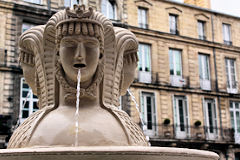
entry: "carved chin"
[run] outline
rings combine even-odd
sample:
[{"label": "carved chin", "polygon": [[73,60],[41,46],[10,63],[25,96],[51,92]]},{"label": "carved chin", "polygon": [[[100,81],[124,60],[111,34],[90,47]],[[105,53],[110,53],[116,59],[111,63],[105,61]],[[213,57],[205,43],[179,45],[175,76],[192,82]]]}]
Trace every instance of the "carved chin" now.
[{"label": "carved chin", "polygon": [[[75,86],[74,88],[72,84],[71,86],[63,74],[63,70],[60,64],[57,64],[56,67],[56,77],[59,83],[63,89],[65,93],[64,97],[61,98],[64,98],[65,102],[71,103],[75,103],[76,101],[76,96],[77,90]],[[99,64],[97,68],[97,70],[93,80],[91,84],[86,88],[81,88],[80,91],[80,99],[81,97],[85,97],[91,99],[92,99],[96,98],[97,94],[97,89],[103,77],[103,65],[101,64]]]}]

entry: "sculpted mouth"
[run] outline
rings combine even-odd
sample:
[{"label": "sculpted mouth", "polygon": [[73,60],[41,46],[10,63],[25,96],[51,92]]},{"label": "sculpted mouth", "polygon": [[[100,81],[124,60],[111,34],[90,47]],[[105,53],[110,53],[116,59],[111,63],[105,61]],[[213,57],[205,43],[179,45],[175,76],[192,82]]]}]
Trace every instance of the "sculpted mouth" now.
[{"label": "sculpted mouth", "polygon": [[76,63],[78,64],[74,64],[73,67],[79,69],[86,67],[86,65],[81,63]]}]

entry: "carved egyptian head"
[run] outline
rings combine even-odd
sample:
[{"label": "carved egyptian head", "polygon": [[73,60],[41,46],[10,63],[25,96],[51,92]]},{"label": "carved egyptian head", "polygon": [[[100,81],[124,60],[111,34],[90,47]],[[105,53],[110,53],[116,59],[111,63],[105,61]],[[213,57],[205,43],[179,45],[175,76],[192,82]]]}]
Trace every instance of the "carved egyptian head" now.
[{"label": "carved egyptian head", "polygon": [[102,24],[95,20],[91,18],[93,13],[92,9],[86,10],[84,5],[81,6],[75,5],[73,11],[68,8],[66,10],[66,14],[68,18],[61,21],[56,25],[56,30],[57,36],[56,36],[59,55],[59,58],[64,72],[67,79],[76,83],[77,79],[78,70],[81,70],[81,82],[91,81],[97,69],[98,64],[102,57],[103,53],[103,42],[104,44],[103,28]]}]

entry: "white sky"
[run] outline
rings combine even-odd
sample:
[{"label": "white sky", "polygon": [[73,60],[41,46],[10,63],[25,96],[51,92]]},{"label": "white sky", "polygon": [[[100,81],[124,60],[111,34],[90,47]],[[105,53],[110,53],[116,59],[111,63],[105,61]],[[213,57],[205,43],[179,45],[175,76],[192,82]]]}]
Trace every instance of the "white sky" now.
[{"label": "white sky", "polygon": [[[240,17],[240,0],[211,0],[211,9],[216,11],[232,15]],[[174,1],[182,2],[185,0],[175,0]]]}]

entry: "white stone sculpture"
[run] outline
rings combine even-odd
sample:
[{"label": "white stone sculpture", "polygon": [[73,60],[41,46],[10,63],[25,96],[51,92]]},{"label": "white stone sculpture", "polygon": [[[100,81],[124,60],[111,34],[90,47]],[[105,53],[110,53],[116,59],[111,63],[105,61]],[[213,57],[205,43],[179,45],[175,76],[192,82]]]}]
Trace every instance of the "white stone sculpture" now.
[{"label": "white stone sculpture", "polygon": [[[81,74],[79,134],[78,144],[81,146],[119,146],[138,145],[147,146],[148,144],[141,130],[129,117],[126,113],[118,109],[119,99],[121,92],[125,92],[134,79],[134,74],[137,63],[137,55],[138,43],[135,36],[130,32],[124,29],[113,27],[111,21],[105,18],[101,13],[95,12],[90,8],[86,10],[84,5],[79,6],[75,5],[73,10],[67,9],[59,12],[52,16],[45,26],[38,26],[31,29],[23,34],[20,39],[20,47],[21,51],[20,58],[25,79],[39,98],[39,108],[41,109],[32,115],[15,131],[9,142],[8,148],[17,148],[39,146],[72,146],[75,140],[74,135],[75,122],[73,118],[75,113],[76,99],[76,91],[78,70],[81,69]],[[127,66],[133,66],[131,71],[124,71],[123,63]]]}]

